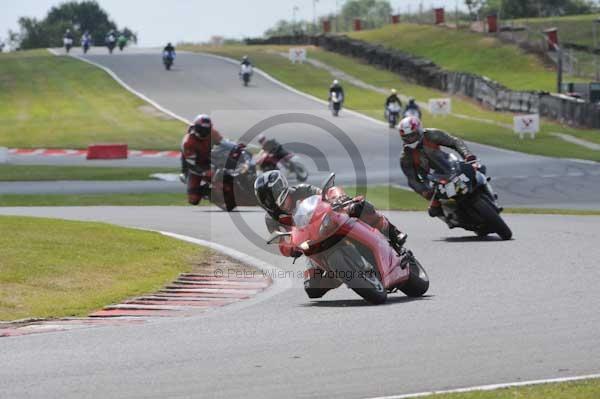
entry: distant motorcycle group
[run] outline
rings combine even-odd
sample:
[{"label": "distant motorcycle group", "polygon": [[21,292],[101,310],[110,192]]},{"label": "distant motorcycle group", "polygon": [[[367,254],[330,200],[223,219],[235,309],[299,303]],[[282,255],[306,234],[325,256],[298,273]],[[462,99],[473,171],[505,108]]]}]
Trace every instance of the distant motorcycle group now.
[{"label": "distant motorcycle group", "polygon": [[[244,144],[224,140],[212,126],[212,120],[206,115],[199,115],[189,128],[182,145],[182,181],[187,184],[188,202],[195,204],[206,198],[224,210],[231,211],[238,206],[259,205],[267,211],[266,222],[271,235],[266,242],[277,243],[283,255],[292,257],[307,256],[310,265],[305,274],[305,291],[310,298],[320,298],[328,291],[344,284],[370,303],[377,304],[385,302],[388,294],[398,291],[413,297],[423,296],[429,288],[429,278],[424,268],[405,244],[407,237],[361,196],[352,198],[334,184],[335,175],[331,174],[321,188],[304,183],[289,187],[288,178],[293,177],[300,183],[308,179],[308,171],[299,158],[274,139],[268,139],[262,134],[257,137],[261,149],[255,159]],[[480,238],[496,232],[504,241],[512,238],[512,232],[500,215],[503,209],[499,206],[486,169],[460,139],[438,129],[423,128],[421,122],[422,114],[418,104],[411,98],[404,110],[397,92],[393,89],[385,104],[385,116],[391,129],[398,126],[403,148],[400,164],[411,188],[430,202],[429,215],[441,219],[450,229],[458,227],[475,232]],[[344,91],[336,79],[329,90],[329,106],[333,116],[338,116],[344,100]],[[245,56],[240,68],[240,78],[246,87],[251,76],[243,77],[251,65]],[[460,157],[445,151],[441,147],[453,149]]]},{"label": "distant motorcycle group", "polygon": [[[123,51],[129,40],[127,36],[123,33],[119,34],[115,31],[111,29],[106,36],[104,42],[110,54],[112,54],[115,48],[118,47],[120,51]],[[87,54],[93,44],[92,35],[86,30],[81,37],[81,47],[84,54]],[[67,29],[63,37],[63,44],[67,55],[73,47],[74,37],[70,29]]]}]

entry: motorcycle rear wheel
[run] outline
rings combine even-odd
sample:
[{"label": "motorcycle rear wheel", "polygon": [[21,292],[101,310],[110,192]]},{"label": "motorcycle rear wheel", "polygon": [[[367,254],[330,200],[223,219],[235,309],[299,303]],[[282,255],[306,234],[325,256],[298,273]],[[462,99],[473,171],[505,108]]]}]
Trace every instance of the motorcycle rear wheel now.
[{"label": "motorcycle rear wheel", "polygon": [[[483,198],[479,197],[472,204],[473,208],[486,223],[489,227],[490,232],[494,232],[499,235],[502,240],[510,240],[512,237],[512,232],[511,230],[499,214],[492,204],[491,204]],[[478,235],[479,235],[484,232],[479,232]]]}]

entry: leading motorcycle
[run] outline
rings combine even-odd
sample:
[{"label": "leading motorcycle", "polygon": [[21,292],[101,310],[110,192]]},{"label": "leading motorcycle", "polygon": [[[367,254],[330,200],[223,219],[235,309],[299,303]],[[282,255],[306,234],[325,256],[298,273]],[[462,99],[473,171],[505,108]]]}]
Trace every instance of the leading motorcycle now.
[{"label": "leading motorcycle", "polygon": [[163,63],[165,67],[166,70],[170,70],[174,62],[175,56],[175,54],[173,52],[169,51],[164,51],[163,54]]},{"label": "leading motorcycle", "polygon": [[415,108],[406,108],[404,112],[403,113],[403,118],[410,117],[415,117],[419,119],[421,119],[422,118],[422,114],[420,110]]},{"label": "leading motorcycle", "polygon": [[64,48],[65,46],[66,53],[69,53],[71,48],[72,48],[73,43],[73,39],[68,37],[65,37],[63,40]]},{"label": "leading motorcycle", "polygon": [[108,49],[110,54],[112,54],[115,48],[116,44],[116,38],[111,33],[106,39],[106,45]]},{"label": "leading motorcycle", "polygon": [[250,81],[251,76],[253,73],[253,69],[251,65],[246,64],[242,64],[240,68],[240,72],[239,74],[244,86],[248,86]]},{"label": "leading motorcycle", "polygon": [[444,216],[440,218],[452,229],[458,227],[475,232],[479,236],[483,237],[496,232],[504,241],[513,238],[511,230],[500,215],[503,209],[497,205],[497,196],[494,192],[489,182],[491,179],[485,175],[485,168],[478,162],[467,162],[461,161],[453,154],[448,155],[449,170],[447,173],[437,173],[429,174],[428,177],[434,191],[432,201],[436,199],[440,200]]},{"label": "leading motorcycle", "polygon": [[401,110],[401,105],[397,102],[390,102],[387,106],[385,111],[386,115],[386,119],[388,120],[389,126],[391,128],[395,128],[398,122],[399,117]]},{"label": "leading motorcycle", "polygon": [[287,232],[275,231],[266,242],[271,243],[287,240],[304,255],[308,257],[312,266],[317,268],[323,275],[346,285],[368,302],[374,304],[385,303],[388,294],[399,290],[408,296],[417,297],[424,295],[429,287],[429,279],[425,270],[410,250],[404,247],[398,248],[393,247],[388,239],[376,229],[368,225],[359,219],[351,217],[342,210],[355,200],[343,200],[347,197],[342,189],[334,186],[335,175],[331,174],[325,183],[321,195],[310,196],[299,203],[292,216],[293,226]]},{"label": "leading motorcycle", "polygon": [[330,97],[330,101],[329,106],[331,110],[333,116],[338,116],[342,106],[342,102],[343,100],[342,96],[337,94],[336,92],[332,92]]},{"label": "leading motorcycle", "polygon": [[91,44],[91,39],[87,38],[83,38],[82,41],[82,47],[84,54],[87,54],[88,50],[89,51]]}]

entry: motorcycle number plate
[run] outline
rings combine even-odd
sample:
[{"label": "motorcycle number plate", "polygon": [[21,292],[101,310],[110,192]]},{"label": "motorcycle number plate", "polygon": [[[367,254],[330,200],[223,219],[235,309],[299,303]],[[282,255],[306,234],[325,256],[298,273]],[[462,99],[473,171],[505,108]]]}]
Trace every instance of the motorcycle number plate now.
[{"label": "motorcycle number plate", "polygon": [[448,184],[446,184],[445,187],[446,194],[448,197],[452,197],[456,195],[455,183],[450,183]]}]

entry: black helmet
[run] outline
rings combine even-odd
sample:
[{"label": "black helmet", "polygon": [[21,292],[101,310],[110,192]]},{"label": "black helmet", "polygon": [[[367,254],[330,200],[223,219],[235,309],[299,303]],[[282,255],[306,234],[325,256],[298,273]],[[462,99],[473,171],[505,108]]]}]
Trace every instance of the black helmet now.
[{"label": "black helmet", "polygon": [[286,199],[289,193],[289,185],[284,175],[278,170],[272,170],[264,173],[258,176],[254,185],[255,194],[259,205],[268,211],[274,213],[280,210]]},{"label": "black helmet", "polygon": [[413,97],[409,98],[408,103],[409,104],[414,105],[415,103],[415,98],[411,98]]},{"label": "black helmet", "polygon": [[209,136],[212,130],[212,123],[211,119],[208,115],[204,114],[200,114],[194,119],[193,126],[193,130],[199,137],[204,138]]}]

